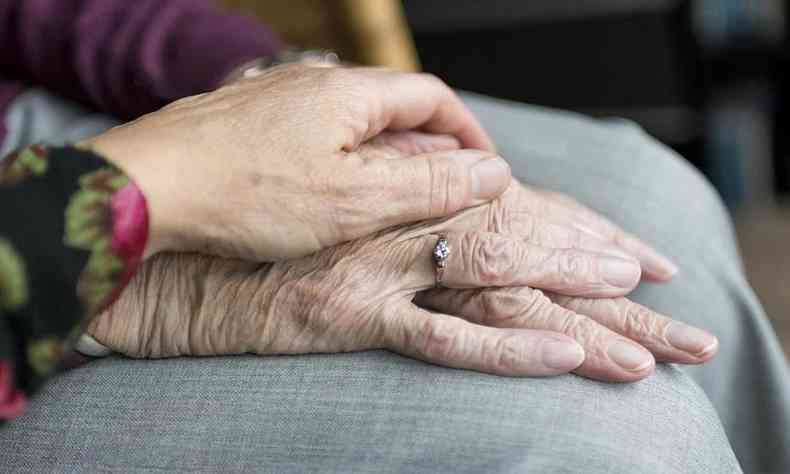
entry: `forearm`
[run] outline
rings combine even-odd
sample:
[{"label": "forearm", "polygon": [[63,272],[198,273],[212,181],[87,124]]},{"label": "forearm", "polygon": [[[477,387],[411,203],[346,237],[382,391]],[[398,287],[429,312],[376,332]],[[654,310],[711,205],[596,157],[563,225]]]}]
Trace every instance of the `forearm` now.
[{"label": "forearm", "polygon": [[0,0],[0,44],[4,45],[0,54],[0,74],[37,84],[118,117],[131,118],[154,110],[175,99],[213,89],[236,67],[256,57],[273,55],[282,47],[272,32],[250,18],[221,11],[213,2],[206,0],[134,0]]}]

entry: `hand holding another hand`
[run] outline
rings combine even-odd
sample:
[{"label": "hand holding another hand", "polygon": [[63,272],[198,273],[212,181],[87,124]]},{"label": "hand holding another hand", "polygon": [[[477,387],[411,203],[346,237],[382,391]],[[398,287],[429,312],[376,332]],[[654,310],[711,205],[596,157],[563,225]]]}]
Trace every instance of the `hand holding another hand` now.
[{"label": "hand holding another hand", "polygon": [[[492,200],[507,188],[511,172],[506,162],[495,155],[491,141],[453,91],[431,75],[400,73],[374,68],[320,68],[292,65],[277,67],[257,77],[239,80],[216,91],[179,100],[156,112],[86,141],[81,144],[108,157],[136,180],[148,202],[152,226],[147,255],[162,251],[192,251],[259,261],[271,261],[302,256],[395,225],[443,216]],[[451,136],[454,145],[477,150],[449,149],[398,160],[384,160],[359,152],[357,146],[385,130],[412,129]]]},{"label": "hand holding another hand", "polygon": [[[153,223],[151,254],[164,250],[193,251],[258,260],[288,260],[265,264],[185,254],[164,254],[148,262],[114,306],[91,323],[90,332],[110,348],[135,357],[231,354],[290,354],[387,349],[443,365],[514,376],[555,375],[571,371],[600,380],[633,381],[651,374],[656,359],[684,363],[702,363],[716,354],[717,342],[712,335],[672,320],[623,298],[644,277],[665,282],[677,271],[673,264],[643,243],[585,207],[560,194],[532,189],[511,180],[508,165],[493,154],[489,139],[453,93],[434,78],[368,69],[315,69],[290,66],[225,87],[216,92],[179,101],[154,114],[115,129],[85,144],[113,158],[137,180],[149,201]],[[441,288],[437,289],[431,256],[439,234],[446,235],[452,250]]]}]

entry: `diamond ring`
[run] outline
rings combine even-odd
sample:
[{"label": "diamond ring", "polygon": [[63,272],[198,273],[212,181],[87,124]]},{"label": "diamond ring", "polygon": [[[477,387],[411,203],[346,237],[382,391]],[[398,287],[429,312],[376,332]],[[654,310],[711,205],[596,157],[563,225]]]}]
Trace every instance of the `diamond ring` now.
[{"label": "diamond ring", "polygon": [[441,287],[444,272],[450,253],[450,248],[445,235],[440,234],[432,255],[435,264],[436,274],[436,287]]}]

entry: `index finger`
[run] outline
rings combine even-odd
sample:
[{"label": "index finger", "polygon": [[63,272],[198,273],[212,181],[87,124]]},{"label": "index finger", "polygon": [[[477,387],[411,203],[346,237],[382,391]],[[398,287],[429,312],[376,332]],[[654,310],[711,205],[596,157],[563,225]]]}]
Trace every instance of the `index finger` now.
[{"label": "index finger", "polygon": [[598,237],[602,240],[613,243],[641,261],[645,271],[645,277],[657,281],[668,281],[676,274],[678,270],[676,265],[650,246],[586,206],[569,197],[562,194],[550,191],[542,191],[523,188],[528,192],[533,193],[534,198],[524,201],[531,204],[534,211],[547,219],[569,226],[589,235]]},{"label": "index finger", "polygon": [[385,130],[404,130],[419,129],[426,132],[451,135],[457,138],[461,143],[462,148],[471,148],[492,151],[496,151],[493,142],[469,109],[463,103],[454,91],[436,76],[423,73],[402,73],[380,68],[356,68],[355,71],[371,79],[369,84],[372,89],[372,98],[380,107],[370,109],[369,125],[362,142],[372,138]]}]

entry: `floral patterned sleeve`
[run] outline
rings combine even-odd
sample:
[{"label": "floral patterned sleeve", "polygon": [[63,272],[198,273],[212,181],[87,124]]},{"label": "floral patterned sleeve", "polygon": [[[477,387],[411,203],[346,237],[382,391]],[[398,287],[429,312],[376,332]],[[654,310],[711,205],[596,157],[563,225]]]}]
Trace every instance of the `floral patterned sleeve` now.
[{"label": "floral patterned sleeve", "polygon": [[24,411],[27,398],[52,374],[77,360],[72,348],[88,320],[116,299],[141,263],[148,234],[148,214],[145,199],[138,187],[121,171],[94,153],[76,148],[33,146],[0,158],[0,424],[18,416]]}]

